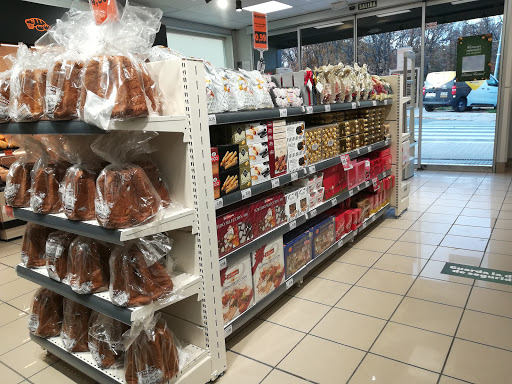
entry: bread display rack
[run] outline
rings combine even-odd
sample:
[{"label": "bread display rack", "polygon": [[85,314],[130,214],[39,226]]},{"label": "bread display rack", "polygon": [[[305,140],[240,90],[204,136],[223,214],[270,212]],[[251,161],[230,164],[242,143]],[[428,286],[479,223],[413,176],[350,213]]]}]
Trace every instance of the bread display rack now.
[{"label": "bread display rack", "polygon": [[[233,112],[208,115],[206,102],[204,66],[201,60],[182,59],[160,62],[157,72],[168,78],[165,82],[171,84],[173,88],[164,92],[173,103],[171,116],[142,118],[111,124],[111,130],[155,131],[160,134],[154,142],[158,150],[150,155],[157,164],[174,200],[178,201],[182,206],[167,209],[153,221],[136,227],[119,230],[101,228],[96,222],[82,222],[70,221],[62,214],[39,215],[26,208],[13,209],[14,216],[19,219],[115,244],[122,244],[128,240],[167,231],[174,242],[172,253],[175,270],[181,272],[174,278],[177,293],[174,299],[164,305],[156,304],[135,308],[123,308],[113,305],[107,292],[91,295],[79,295],[72,291],[69,285],[51,280],[45,270],[27,269],[20,264],[16,268],[18,275],[70,299],[129,325],[154,311],[160,312],[190,355],[190,359],[171,383],[204,383],[214,380],[226,370],[225,338],[241,327],[295,284],[302,281],[304,276],[387,212],[389,204],[368,218],[360,228],[348,233],[324,252],[306,265],[270,295],[225,326],[222,314],[220,272],[227,260],[251,251],[271,236],[285,233],[370,186],[373,181],[366,181],[343,193],[326,201],[296,221],[280,226],[220,259],[217,247],[216,210],[318,171],[341,163],[340,156],[311,165],[297,172],[279,177],[250,189],[249,195],[236,193],[215,200],[213,194],[213,182],[210,152],[210,126],[223,124],[362,108],[398,103],[400,96],[395,89],[400,80],[390,81],[395,92],[394,100],[370,101],[291,108]],[[69,353],[64,349],[60,337],[44,339],[31,335],[32,339],[50,352],[100,383],[126,383],[122,369],[98,369],[89,352]],[[8,123],[1,126],[2,133],[17,134],[61,134],[65,135],[104,134],[109,133],[80,121],[42,121],[33,123]],[[353,159],[394,143],[394,137],[347,153]],[[378,175],[379,180],[390,175],[391,170]]]}]

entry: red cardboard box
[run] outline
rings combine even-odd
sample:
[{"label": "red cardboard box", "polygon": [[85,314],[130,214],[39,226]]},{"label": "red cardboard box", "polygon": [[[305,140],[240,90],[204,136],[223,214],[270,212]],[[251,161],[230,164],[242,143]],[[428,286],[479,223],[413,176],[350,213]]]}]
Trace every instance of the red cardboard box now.
[{"label": "red cardboard box", "polygon": [[250,220],[253,225],[254,233],[254,237],[256,238],[260,236],[274,228],[275,228],[276,224],[275,202],[273,201],[278,198],[275,194],[264,199],[259,200],[255,202],[250,205],[249,209],[251,213],[251,218]]},{"label": "red cardboard box", "polygon": [[219,257],[221,257],[225,255],[254,238],[253,230],[253,226],[250,220],[250,210],[244,207],[240,207],[221,215],[216,219]]}]

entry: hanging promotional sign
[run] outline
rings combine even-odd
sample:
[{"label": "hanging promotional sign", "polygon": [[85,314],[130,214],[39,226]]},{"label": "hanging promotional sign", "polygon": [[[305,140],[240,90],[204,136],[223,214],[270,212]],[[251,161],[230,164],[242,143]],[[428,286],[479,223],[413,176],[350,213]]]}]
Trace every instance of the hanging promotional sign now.
[{"label": "hanging promotional sign", "polygon": [[261,50],[259,51],[264,51],[268,50],[267,27],[267,21],[266,14],[255,12],[253,12],[253,43],[254,49]]},{"label": "hanging promotional sign", "polygon": [[492,34],[484,34],[484,35],[461,37],[457,39],[457,51],[456,80],[458,82],[482,80],[486,80],[490,78],[491,64],[492,38]]}]

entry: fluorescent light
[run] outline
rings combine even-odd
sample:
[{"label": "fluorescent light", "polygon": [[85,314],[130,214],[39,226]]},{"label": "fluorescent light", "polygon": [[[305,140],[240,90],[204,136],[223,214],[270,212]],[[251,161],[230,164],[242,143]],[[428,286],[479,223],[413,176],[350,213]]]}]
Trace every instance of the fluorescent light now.
[{"label": "fluorescent light", "polygon": [[228,1],[226,0],[217,0],[217,6],[222,9],[226,9],[228,5]]},{"label": "fluorescent light", "polygon": [[320,29],[334,26],[342,25],[344,23],[342,22],[335,22],[333,23],[325,24],[313,27],[316,29]]},{"label": "fluorescent light", "polygon": [[15,48],[19,47],[19,45],[9,44],[7,44],[1,43],[0,46],[13,47],[17,47]]},{"label": "fluorescent light", "polygon": [[454,5],[462,4],[472,2],[477,1],[479,0],[458,0],[454,1],[451,1],[451,4]]},{"label": "fluorescent light", "polygon": [[382,18],[382,17],[386,17],[401,14],[408,13],[412,12],[409,10],[398,10],[400,11],[396,11],[382,14],[378,14],[377,17]]},{"label": "fluorescent light", "polygon": [[278,11],[286,9],[292,8],[292,6],[276,1],[269,1],[267,2],[247,7],[243,7],[243,10],[268,14],[269,13]]}]

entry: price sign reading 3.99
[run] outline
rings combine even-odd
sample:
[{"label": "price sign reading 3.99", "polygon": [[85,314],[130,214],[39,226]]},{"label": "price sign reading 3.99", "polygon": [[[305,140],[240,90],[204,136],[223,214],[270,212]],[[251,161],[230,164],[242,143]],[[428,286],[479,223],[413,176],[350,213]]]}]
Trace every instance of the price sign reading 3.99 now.
[{"label": "price sign reading 3.99", "polygon": [[253,12],[253,32],[254,40],[253,45],[255,49],[262,51],[268,50],[267,31],[267,21],[266,14],[255,12]]}]

